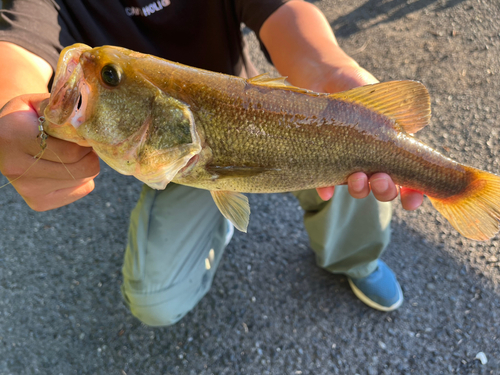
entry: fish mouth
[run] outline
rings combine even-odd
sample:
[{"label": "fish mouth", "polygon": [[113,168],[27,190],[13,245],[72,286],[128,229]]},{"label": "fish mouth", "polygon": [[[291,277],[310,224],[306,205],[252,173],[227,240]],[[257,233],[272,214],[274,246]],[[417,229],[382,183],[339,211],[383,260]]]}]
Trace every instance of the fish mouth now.
[{"label": "fish mouth", "polygon": [[85,79],[80,61],[80,56],[86,51],[92,48],[81,43],[66,48],[62,52],[58,62],[54,82],[49,101],[44,113],[46,120],[55,125],[61,126],[70,123],[73,127],[78,128],[85,120],[85,113],[89,101],[90,87]]}]

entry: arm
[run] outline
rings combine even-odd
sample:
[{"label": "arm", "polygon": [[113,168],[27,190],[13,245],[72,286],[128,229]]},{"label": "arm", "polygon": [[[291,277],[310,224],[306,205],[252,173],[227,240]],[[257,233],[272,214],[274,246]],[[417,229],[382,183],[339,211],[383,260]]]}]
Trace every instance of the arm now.
[{"label": "arm", "polygon": [[[371,74],[362,68],[339,47],[333,32],[327,20],[320,10],[310,3],[299,1],[290,1],[282,6],[265,21],[260,30],[260,37],[269,52],[275,66],[282,75],[287,76],[291,84],[320,92],[338,92],[359,86],[378,82]],[[350,194],[356,198],[363,198],[367,196],[371,188],[375,197],[381,201],[389,201],[395,199],[398,194],[398,189],[388,175],[384,173],[376,173],[369,178],[363,173],[355,173],[348,178],[348,186]],[[401,199],[403,207],[409,210],[413,210],[419,207],[423,200],[423,194],[406,188],[401,188]],[[333,194],[333,187],[318,189],[318,193],[325,200],[330,199]]]},{"label": "arm", "polygon": [[[90,149],[52,138],[47,140],[47,149],[34,167],[24,174],[35,161],[34,156],[41,152],[38,136],[38,118],[41,114],[40,106],[48,96],[47,85],[52,74],[52,69],[46,61],[15,44],[0,41],[0,66],[7,67],[0,70],[0,108],[0,146],[0,172],[10,180],[18,192],[32,209],[42,211],[66,205],[88,194],[94,187],[93,179],[99,173],[99,164],[97,156]],[[75,178],[69,175],[61,161],[65,164]]]},{"label": "arm", "polygon": [[2,89],[0,92],[0,108],[4,106],[11,98],[28,93],[48,93],[47,86],[52,74],[52,68],[46,61],[24,49],[14,44],[6,42],[0,42],[0,52],[2,67],[12,67],[0,70],[0,80]]}]

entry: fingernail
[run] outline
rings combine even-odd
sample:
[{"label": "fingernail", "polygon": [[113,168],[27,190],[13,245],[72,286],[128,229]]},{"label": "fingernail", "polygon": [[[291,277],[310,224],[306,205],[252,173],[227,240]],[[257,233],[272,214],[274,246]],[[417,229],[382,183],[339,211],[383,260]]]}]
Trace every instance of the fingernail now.
[{"label": "fingernail", "polygon": [[352,189],[350,190],[357,193],[363,191],[365,184],[365,180],[363,179],[357,179],[353,180],[349,180],[349,187]]},{"label": "fingernail", "polygon": [[384,192],[388,190],[389,186],[389,184],[387,180],[383,178],[379,178],[371,181],[370,182],[372,189],[374,189],[379,192]]}]

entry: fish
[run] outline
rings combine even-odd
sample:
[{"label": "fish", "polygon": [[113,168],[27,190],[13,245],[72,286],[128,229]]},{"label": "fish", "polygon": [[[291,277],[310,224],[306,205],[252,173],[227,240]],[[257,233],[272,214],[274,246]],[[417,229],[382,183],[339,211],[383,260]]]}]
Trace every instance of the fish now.
[{"label": "fish", "polygon": [[44,112],[44,131],[51,136],[93,148],[103,161],[120,173],[133,176],[155,189],[163,189],[171,182],[209,190],[219,210],[238,229],[245,232],[249,221],[250,209],[246,193],[269,193],[294,191],[345,184],[349,175],[360,171],[370,175],[379,172],[388,173],[395,183],[424,193],[435,207],[460,234],[473,240],[488,240],[497,233],[500,216],[500,176],[461,164],[443,155],[414,137],[414,133],[431,123],[430,93],[422,83],[414,81],[393,81],[364,86],[338,93],[319,93],[289,85],[285,77],[274,78],[266,74],[246,79],[195,68],[115,46],[92,47],[76,43],[61,52],[50,97]]}]

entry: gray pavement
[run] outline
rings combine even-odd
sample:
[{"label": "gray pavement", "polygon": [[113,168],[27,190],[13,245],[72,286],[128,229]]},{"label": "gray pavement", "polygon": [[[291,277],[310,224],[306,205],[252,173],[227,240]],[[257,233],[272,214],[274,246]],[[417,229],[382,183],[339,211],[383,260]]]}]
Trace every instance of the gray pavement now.
[{"label": "gray pavement", "polygon": [[[316,267],[301,221],[302,213],[291,194],[250,195],[252,214],[248,234],[236,233],[224,256],[210,293],[179,324],[168,328],[148,328],[131,316],[121,301],[120,292],[122,255],[125,246],[128,217],[140,190],[140,183],[103,167],[93,194],[67,207],[44,213],[32,212],[10,186],[0,192],[0,374],[115,374],[119,375],[174,374],[500,374],[500,270],[499,237],[484,243],[469,241],[457,234],[427,201],[417,212],[404,212],[396,202],[392,242],[384,258],[396,273],[405,293],[405,304],[395,312],[381,313],[368,308],[353,296],[345,277],[332,275]],[[344,49],[381,80],[412,79],[423,81],[432,93],[433,123],[417,136],[451,157],[480,168],[500,173],[499,157],[500,105],[500,6],[498,1],[459,0],[367,1],[324,0],[315,2],[327,15]],[[255,47],[255,38],[249,36],[259,69],[268,70]],[[483,364],[474,357],[483,351],[489,363]]]}]

